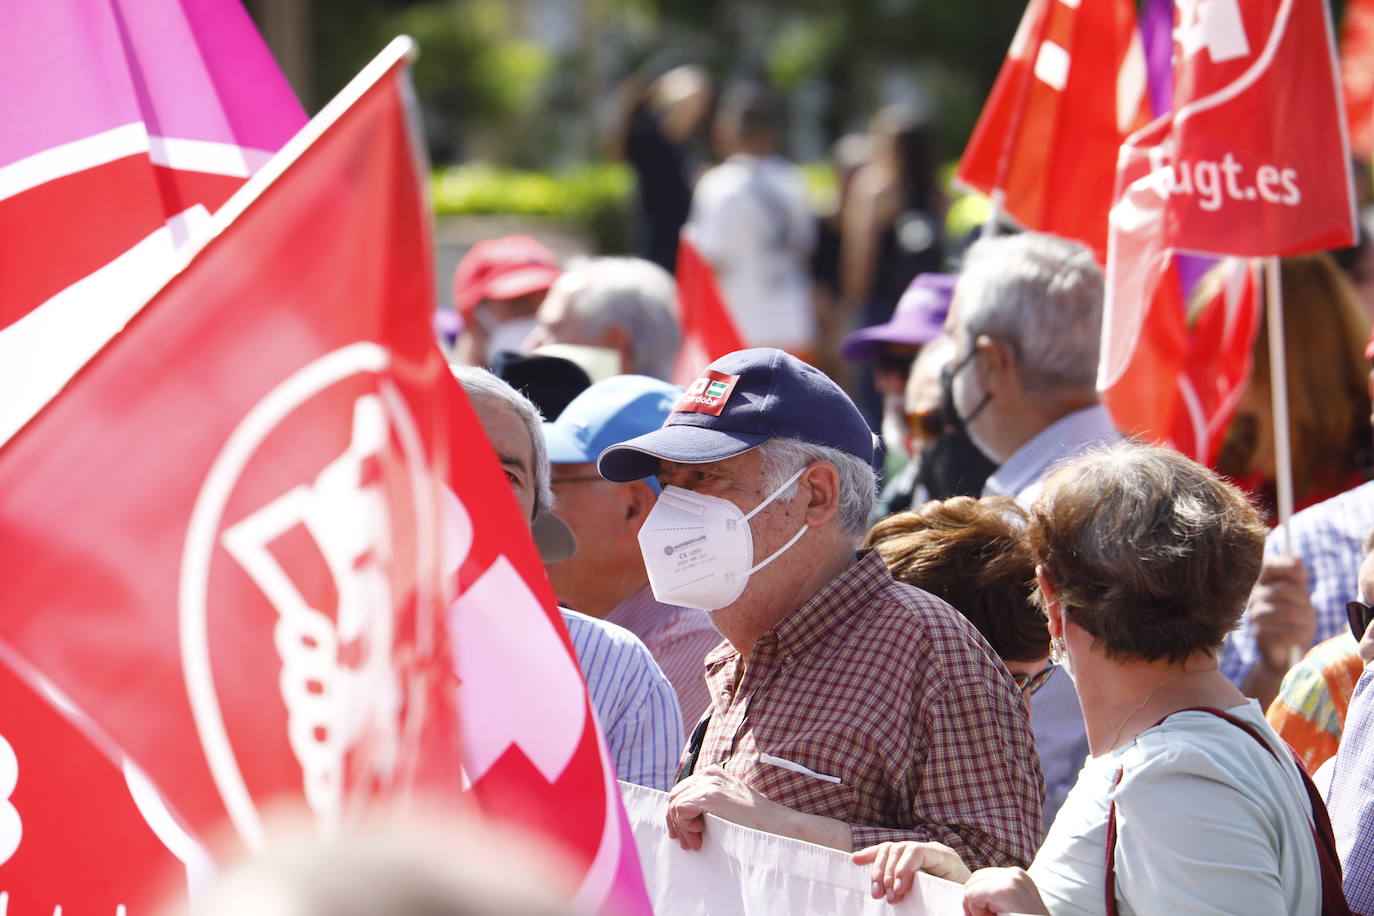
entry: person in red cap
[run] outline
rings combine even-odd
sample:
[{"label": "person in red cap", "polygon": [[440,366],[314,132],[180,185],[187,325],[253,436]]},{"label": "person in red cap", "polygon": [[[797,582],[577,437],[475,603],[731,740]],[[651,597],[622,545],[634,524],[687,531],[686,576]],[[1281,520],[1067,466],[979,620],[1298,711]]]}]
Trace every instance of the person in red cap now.
[{"label": "person in red cap", "polygon": [[528,236],[514,235],[479,242],[465,255],[456,268],[454,279],[454,307],[463,323],[463,329],[455,342],[452,357],[455,363],[467,365],[490,365],[500,351],[520,351],[524,339],[535,326],[535,314],[549,289],[562,272],[557,257],[548,247]]}]

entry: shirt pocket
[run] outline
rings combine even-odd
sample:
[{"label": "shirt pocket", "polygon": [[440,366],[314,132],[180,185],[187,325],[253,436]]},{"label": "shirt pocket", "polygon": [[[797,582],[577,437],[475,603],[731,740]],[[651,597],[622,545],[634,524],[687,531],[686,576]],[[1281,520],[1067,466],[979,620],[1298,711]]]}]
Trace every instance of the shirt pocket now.
[{"label": "shirt pocket", "polygon": [[754,766],[754,779],[749,781],[760,792],[771,800],[798,811],[850,822],[855,812],[856,791],[838,773],[829,771],[822,762],[803,754],[761,752]]}]

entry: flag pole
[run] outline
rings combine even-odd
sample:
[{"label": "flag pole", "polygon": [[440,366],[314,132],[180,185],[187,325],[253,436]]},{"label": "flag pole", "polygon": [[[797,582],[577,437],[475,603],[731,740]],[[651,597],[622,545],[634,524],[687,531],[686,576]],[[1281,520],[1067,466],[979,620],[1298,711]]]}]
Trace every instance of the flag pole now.
[{"label": "flag pole", "polygon": [[997,186],[991,194],[991,208],[982,234],[983,238],[996,238],[999,234],[1000,218],[1004,208],[1005,192],[1003,188]]},{"label": "flag pole", "polygon": [[1280,281],[1280,259],[1276,256],[1264,258],[1266,301],[1266,320],[1268,329],[1276,482],[1278,526],[1284,555],[1292,557],[1292,542],[1289,522],[1293,511],[1293,487],[1282,296]]}]

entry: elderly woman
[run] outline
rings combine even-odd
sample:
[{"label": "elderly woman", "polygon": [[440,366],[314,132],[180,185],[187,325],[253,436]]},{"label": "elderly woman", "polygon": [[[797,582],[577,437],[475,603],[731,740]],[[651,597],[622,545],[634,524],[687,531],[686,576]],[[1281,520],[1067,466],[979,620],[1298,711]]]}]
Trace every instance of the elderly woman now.
[{"label": "elderly woman", "polygon": [[[970,876],[956,857],[936,844],[896,844],[874,853],[874,895],[901,896],[910,888],[917,868],[966,882],[966,914],[1228,913],[1321,913],[1325,856],[1319,854],[1312,821],[1325,822],[1325,810],[1306,790],[1306,779],[1255,703],[1244,698],[1217,670],[1217,647],[1239,618],[1260,566],[1265,530],[1255,510],[1238,490],[1184,457],[1162,448],[1125,444],[1069,462],[1051,477],[1032,511],[1030,535],[1040,602],[1046,612],[1056,654],[1073,679],[1083,708],[1091,754],[1030,869],[984,869]],[[1336,889],[1326,906],[1343,905]]]},{"label": "elderly woman", "polygon": [[875,548],[897,580],[922,589],[946,601],[969,619],[1008,668],[1021,691],[1029,714],[1030,698],[1054,668],[1049,662],[1050,638],[1043,613],[1032,599],[1034,565],[1026,535],[1028,515],[1014,500],[1006,497],[973,498],[961,496],[930,502],[916,510],[889,515],[871,528],[864,546]]}]

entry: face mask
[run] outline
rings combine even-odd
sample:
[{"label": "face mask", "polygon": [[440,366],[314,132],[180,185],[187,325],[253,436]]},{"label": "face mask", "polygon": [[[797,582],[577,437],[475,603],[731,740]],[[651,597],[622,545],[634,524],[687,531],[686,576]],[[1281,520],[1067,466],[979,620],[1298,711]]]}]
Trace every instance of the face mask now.
[{"label": "face mask", "polygon": [[799,540],[808,528],[805,524],[787,543],[757,565],[753,565],[752,532],[748,521],[803,475],[803,467],[746,515],[729,500],[666,485],[641,528],[638,538],[653,594],[660,603],[712,612],[736,602],[744,590],[751,575],[769,564]]},{"label": "face mask", "polygon": [[960,414],[954,389],[956,378],[961,372],[974,358],[977,350],[971,350],[966,356],[956,361],[947,364],[942,368],[940,376],[941,394],[941,411],[950,427],[969,436],[969,426],[988,404],[991,398],[991,393],[984,393],[983,398],[973,410],[966,414]]},{"label": "face mask", "polygon": [[503,351],[522,353],[524,341],[528,338],[537,325],[536,317],[530,316],[497,322],[481,306],[471,313],[487,332],[488,338],[485,354],[486,363],[490,364],[494,362],[497,354]]}]

